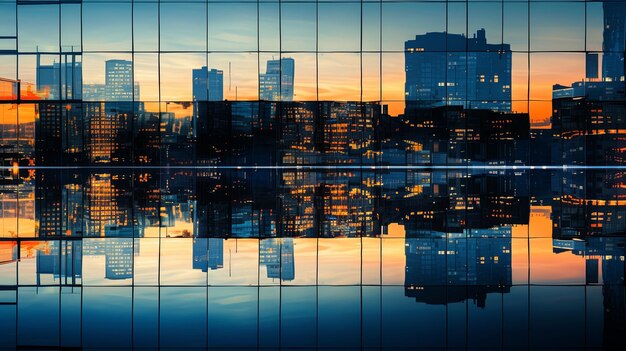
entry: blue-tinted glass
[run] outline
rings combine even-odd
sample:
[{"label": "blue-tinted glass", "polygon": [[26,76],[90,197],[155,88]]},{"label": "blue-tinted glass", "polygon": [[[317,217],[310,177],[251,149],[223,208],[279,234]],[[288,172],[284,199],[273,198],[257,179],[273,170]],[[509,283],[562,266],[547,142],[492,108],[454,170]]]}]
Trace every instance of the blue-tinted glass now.
[{"label": "blue-tinted glass", "polygon": [[284,51],[315,51],[317,47],[317,32],[316,9],[315,4],[309,3],[283,3],[280,9],[280,32],[281,36],[280,41],[280,49]]},{"label": "blue-tinted glass", "polygon": [[159,344],[163,347],[175,347],[182,344],[192,347],[206,347],[207,333],[207,291],[206,287],[202,288],[196,287],[181,288],[177,287],[160,288],[160,306],[159,325],[160,329]]},{"label": "blue-tinted glass", "polygon": [[[24,324],[19,325],[17,338],[19,343],[23,343],[27,342],[33,346],[58,345],[60,341],[59,338],[59,332],[60,328],[59,321],[60,306],[59,301],[60,287],[20,288],[18,299],[28,302],[18,310],[19,317],[24,319]],[[33,336],[33,329],[41,331]]]},{"label": "blue-tinted glass", "polygon": [[320,4],[318,8],[318,51],[358,51],[361,47],[361,10],[359,4],[339,4],[330,3],[326,4]]},{"label": "blue-tinted glass", "polygon": [[617,0],[446,0],[0,0],[0,336],[0,349],[278,349],[436,349],[441,348],[624,349],[624,270],[626,219],[626,99],[624,85],[625,2]]},{"label": "blue-tinted glass", "polygon": [[256,4],[236,3],[217,3],[208,5],[209,33],[209,51],[256,51],[258,48],[257,35],[258,37],[257,16],[257,9]]},{"label": "blue-tinted glass", "polygon": [[157,51],[159,47],[159,5],[156,3],[141,3],[135,2],[133,6],[133,49],[137,51]]},{"label": "blue-tinted glass", "polygon": [[4,3],[0,2],[0,36],[16,36],[16,5],[13,3]]},{"label": "blue-tinted glass", "polygon": [[132,8],[131,4],[115,3],[108,4],[100,3],[84,4],[82,11],[83,15],[83,42],[85,51],[128,51],[132,49]]},{"label": "blue-tinted glass", "polygon": [[20,6],[18,10],[18,50],[21,52],[59,52],[60,39],[59,36],[59,5],[33,5],[31,6]]},{"label": "blue-tinted glass", "polygon": [[165,51],[206,51],[207,44],[206,33],[206,5],[199,3],[163,3],[160,7],[160,50]]},{"label": "blue-tinted glass", "polygon": [[544,3],[533,3],[530,7],[530,19],[531,50],[536,51],[581,51],[585,49],[585,8],[584,3],[551,3],[548,2]]},{"label": "blue-tinted glass", "polygon": [[240,347],[245,348],[256,347],[257,343],[258,320],[258,289],[247,287],[210,287],[209,292],[208,311],[210,311],[208,319],[209,341],[209,347]]},{"label": "blue-tinted glass", "polygon": [[82,36],[81,19],[81,9],[80,5],[71,4],[73,5],[61,5],[61,45],[62,51],[78,52],[81,51]]},{"label": "blue-tinted glass", "polygon": [[416,35],[431,32],[444,32],[446,28],[446,12],[445,3],[404,2],[397,3],[385,3],[382,7],[382,38],[384,51],[404,51],[403,44],[405,40],[410,40]]},{"label": "blue-tinted glass", "polygon": [[[83,303],[87,303],[86,308],[83,308],[83,345],[101,345],[107,347],[127,347],[132,344],[132,296],[132,288],[103,288],[94,287],[83,289]],[[108,337],[115,334],[115,338]]]}]

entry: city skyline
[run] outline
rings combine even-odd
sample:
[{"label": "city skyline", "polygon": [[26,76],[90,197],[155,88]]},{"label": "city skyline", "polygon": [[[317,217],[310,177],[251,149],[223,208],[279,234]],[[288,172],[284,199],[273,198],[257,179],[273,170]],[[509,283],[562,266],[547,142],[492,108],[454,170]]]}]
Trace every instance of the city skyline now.
[{"label": "city skyline", "polygon": [[0,349],[457,349],[626,349],[626,0],[429,1],[425,0],[0,0],[0,336]]},{"label": "city skyline", "polygon": [[[547,4],[533,4],[531,12],[539,32],[531,31],[531,36],[513,36],[513,29],[528,28],[528,24],[513,21],[510,17],[513,12],[526,10],[515,4],[503,5],[504,15],[476,5],[475,9],[496,17],[481,17],[478,24],[471,24],[461,30],[452,21],[446,28],[434,24],[433,20],[446,13],[450,22],[457,14],[451,10],[445,11],[440,4],[419,4],[419,16],[435,15],[432,19],[423,23],[428,27],[421,29],[412,26],[400,27],[405,17],[414,10],[411,4],[386,4],[382,16],[384,27],[377,27],[384,46],[377,45],[364,35],[363,53],[334,52],[333,46],[321,45],[316,53],[309,54],[309,44],[302,46],[299,54],[298,45],[290,44],[289,37],[282,38],[287,44],[281,50],[297,49],[293,53],[281,55],[294,57],[299,63],[296,68],[295,100],[387,101],[391,114],[399,114],[403,111],[404,92],[402,87],[404,76],[401,62],[404,42],[413,36],[433,31],[463,34],[467,37],[484,27],[488,33],[495,33],[496,40],[489,36],[490,41],[510,43],[513,52],[512,67],[512,110],[516,112],[529,112],[533,123],[538,127],[545,126],[551,114],[549,103],[553,84],[580,80],[585,77],[584,52],[602,52],[603,47],[615,47],[607,44],[602,46],[603,40],[614,40],[601,22],[619,18],[624,11],[619,6],[610,11],[612,18],[603,19],[604,3],[598,2],[587,5],[586,43],[576,43],[576,31],[563,32],[561,24],[576,25],[582,13],[579,4],[559,4],[562,16],[551,23],[543,18]],[[142,100],[148,101],[192,101],[191,79],[179,70],[183,67],[201,67],[211,61],[211,66],[220,68],[231,83],[225,93],[228,100],[255,100],[259,98],[258,75],[263,73],[263,63],[277,55],[259,47],[256,53],[227,54],[220,50],[220,44],[203,56],[193,52],[195,46],[189,42],[175,50],[192,50],[189,54],[168,52],[169,45],[162,47],[162,57],[147,52],[134,55],[136,80],[143,86]],[[98,66],[109,59],[131,59],[129,54],[99,53],[113,47],[103,42],[102,47],[64,46],[72,50],[83,49],[82,59],[84,84],[104,84],[104,78]],[[320,24],[340,14],[352,14],[353,4],[322,4]],[[217,13],[252,9],[246,4],[216,6],[215,17],[209,15],[210,28],[222,28]],[[34,76],[27,68],[32,57],[20,55],[20,81],[35,81]],[[544,31],[562,35],[564,52],[558,53],[558,47],[550,46],[550,36],[543,36]],[[303,16],[299,10],[307,8],[307,4],[289,5],[284,6],[285,16]],[[92,19],[96,11],[111,11],[105,6],[90,3],[86,8],[86,18]],[[39,51],[44,54],[53,53],[43,45],[24,44],[20,47],[29,52]],[[175,18],[177,11],[187,11],[185,7],[166,6],[168,21]],[[312,39],[325,44],[329,29],[324,27],[323,31]],[[372,8],[363,11],[363,20],[375,15]],[[397,25],[383,20],[395,15],[400,19]],[[245,14],[241,19],[247,25],[257,22]],[[206,38],[205,42],[219,42],[217,33]],[[185,32],[199,17],[192,17],[181,33]],[[204,4],[186,4],[191,8],[206,9]],[[354,24],[352,15],[347,15],[346,28]],[[120,30],[110,32],[110,36],[123,35],[123,25]],[[5,78],[18,78],[16,70],[14,74],[1,74]],[[97,34],[87,28],[86,40]],[[291,20],[284,19],[284,27],[290,28]],[[499,28],[495,22],[499,19],[506,26]],[[303,34],[309,25],[302,25],[299,31]],[[148,25],[142,17],[138,18],[139,24]],[[169,43],[170,33],[161,39]],[[311,17],[304,16],[301,20],[305,24]],[[26,44],[31,40],[29,34],[24,36]],[[29,17],[36,18],[40,14],[36,11]],[[92,25],[103,25],[97,19]],[[335,78],[325,73],[335,72]],[[612,62],[602,57],[601,62]],[[579,47],[582,54],[574,53]],[[531,48],[525,39],[530,38]],[[9,64],[6,72],[12,72]],[[339,37],[334,42],[342,43]]]}]

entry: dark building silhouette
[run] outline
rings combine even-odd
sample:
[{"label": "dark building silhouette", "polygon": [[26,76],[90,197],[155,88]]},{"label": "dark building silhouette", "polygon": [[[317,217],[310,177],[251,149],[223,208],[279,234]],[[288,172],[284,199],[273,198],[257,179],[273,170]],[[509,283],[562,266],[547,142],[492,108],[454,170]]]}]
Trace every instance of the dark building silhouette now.
[{"label": "dark building silhouette", "polygon": [[405,296],[416,298],[416,301],[432,304],[445,304],[473,299],[479,307],[485,307],[486,295],[490,293],[504,293],[509,291],[512,284],[511,257],[511,227],[497,227],[473,233],[487,236],[487,238],[478,238],[468,237],[472,234],[469,230],[455,236],[444,233],[426,230],[415,233],[416,237],[406,239],[405,249],[406,259],[405,282]]},{"label": "dark building silhouette", "polygon": [[416,36],[414,40],[405,41],[405,60],[406,72],[405,91],[406,111],[416,108],[429,108],[448,105],[460,105],[467,109],[484,109],[504,112],[511,110],[511,64],[512,54],[509,44],[487,44],[485,29],[479,29],[473,38],[467,38],[463,35],[456,34],[432,32]]},{"label": "dark building silhouette", "polygon": [[[553,244],[555,253],[571,252],[573,254],[586,257],[586,284],[593,284],[602,283],[603,309],[603,348],[608,349],[619,349],[626,346],[623,336],[626,331],[626,295],[624,275],[625,271],[624,257],[626,244],[626,239],[622,237],[589,237],[584,240],[578,239],[554,239]],[[602,281],[599,281],[599,273],[601,273]]]},{"label": "dark building silhouette", "polygon": [[396,127],[391,138],[404,142],[405,158],[394,162],[409,164],[414,163],[440,165],[467,164],[479,165],[490,164],[528,164],[528,144],[530,137],[530,124],[529,115],[525,113],[513,113],[474,109],[465,109],[461,106],[443,106],[434,108],[407,109],[406,113],[397,119],[399,123]]},{"label": "dark building silhouette", "polygon": [[626,207],[624,187],[626,183],[626,177],[624,173],[619,171],[594,170],[564,172],[554,176],[556,181],[554,193],[559,195],[559,200],[552,203],[553,238],[558,239],[584,238],[594,236],[619,236],[624,234],[626,226]]},{"label": "dark building silhouette", "polygon": [[570,87],[555,85],[553,91],[552,105],[553,109],[552,123],[553,137],[557,137],[559,142],[558,148],[560,157],[555,162],[561,164],[596,165],[617,165],[626,163],[624,132],[626,128],[626,108],[624,102],[626,98],[624,82],[606,81],[608,80],[596,81],[586,81],[576,82]]}]

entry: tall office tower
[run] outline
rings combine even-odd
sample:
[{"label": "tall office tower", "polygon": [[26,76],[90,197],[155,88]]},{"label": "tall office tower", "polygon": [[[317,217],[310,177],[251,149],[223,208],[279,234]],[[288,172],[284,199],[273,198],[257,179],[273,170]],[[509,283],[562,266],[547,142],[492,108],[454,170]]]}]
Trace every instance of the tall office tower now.
[{"label": "tall office tower", "polygon": [[223,70],[209,69],[204,65],[201,69],[193,69],[192,74],[193,84],[192,88],[194,101],[223,101]]},{"label": "tall office tower", "polygon": [[135,240],[138,234],[138,230],[135,226],[123,225],[121,226],[109,223],[105,225],[104,251],[105,255],[105,278],[113,280],[124,279],[129,279],[133,277],[133,270],[134,256],[138,256],[140,251],[140,244],[139,240]]},{"label": "tall office tower", "polygon": [[192,269],[200,269],[204,272],[223,268],[223,259],[224,257],[223,252],[224,238],[194,238],[192,247],[193,255]]},{"label": "tall office tower", "polygon": [[[133,65],[132,61],[123,60],[119,60],[109,60],[105,62],[106,71],[105,72],[105,98],[107,102],[122,101],[133,101]],[[134,97],[135,100],[138,100],[138,97]]]},{"label": "tall office tower", "polygon": [[268,238],[260,241],[259,256],[259,264],[266,266],[268,278],[277,279],[284,281],[291,281],[295,279],[294,248],[293,238]]},{"label": "tall office tower", "polygon": [[426,108],[448,105],[460,105],[468,109],[486,109],[498,111],[511,111],[511,63],[512,53],[509,44],[487,44],[485,29],[479,29],[473,38],[467,38],[463,35],[435,32],[425,33],[405,42],[405,66],[406,70],[405,99],[407,109]]},{"label": "tall office tower", "polygon": [[293,58],[283,58],[279,60],[271,60],[267,61],[266,74],[260,74],[259,98],[262,100],[271,101],[293,101],[294,93],[294,83],[295,61]]},{"label": "tall office tower", "polygon": [[36,62],[36,67],[37,71],[36,80],[36,87],[41,99],[52,100],[76,100],[82,98],[82,64],[80,61],[80,54],[70,53],[60,54],[61,62],[54,62],[48,65],[41,64],[41,55],[37,53]]},{"label": "tall office tower", "polygon": [[603,3],[604,20],[603,43],[602,74],[602,78],[618,81],[624,80],[624,67],[625,63],[624,58],[626,34],[626,2],[606,0]]}]

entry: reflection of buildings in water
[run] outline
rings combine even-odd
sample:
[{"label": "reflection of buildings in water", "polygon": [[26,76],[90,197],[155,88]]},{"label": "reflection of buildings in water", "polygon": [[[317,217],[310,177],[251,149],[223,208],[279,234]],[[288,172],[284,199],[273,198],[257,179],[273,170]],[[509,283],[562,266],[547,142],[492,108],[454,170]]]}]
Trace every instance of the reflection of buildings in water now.
[{"label": "reflection of buildings in water", "polygon": [[87,204],[86,208],[87,230],[86,236],[106,237],[106,226],[115,223],[121,225],[121,214],[115,200],[122,192],[112,182],[112,174],[94,174],[89,177],[87,185],[86,194]]},{"label": "reflection of buildings in water", "polygon": [[274,218],[271,209],[260,209],[256,207],[252,200],[248,202],[242,203],[236,202],[231,205],[232,217],[231,228],[230,232],[233,237],[241,238],[250,237],[268,237],[273,236],[275,226],[274,225]]},{"label": "reflection of buildings in water", "polygon": [[17,243],[10,241],[0,241],[0,265],[9,263],[17,261]]},{"label": "reflection of buildings in water", "polygon": [[192,245],[193,256],[192,269],[200,269],[204,272],[223,268],[224,254],[224,239],[220,238],[194,238]]},{"label": "reflection of buildings in water", "polygon": [[465,174],[461,172],[396,172],[385,174],[374,172],[320,172],[286,171],[277,176],[263,170],[239,174],[235,172],[216,172],[195,177],[191,174],[169,175],[163,184],[149,180],[158,177],[139,173],[57,175],[40,171],[36,188],[38,231],[40,237],[78,236],[107,237],[106,227],[133,228],[128,237],[143,237],[147,228],[154,234],[175,237],[260,237],[356,237],[381,235],[389,223],[403,222],[409,232],[414,228],[457,233],[466,228],[487,228],[496,226],[528,223],[529,199],[526,177],[500,174]]},{"label": "reflection of buildings in water", "polygon": [[82,240],[51,240],[46,241],[43,248],[37,249],[36,254],[36,263],[37,285],[42,284],[42,275],[51,274],[55,279],[60,279],[60,284],[65,285],[76,285],[81,283],[82,273]]},{"label": "reflection of buildings in water", "polygon": [[107,225],[105,229],[104,247],[105,257],[105,278],[110,279],[130,279],[133,275],[133,270],[134,256],[139,254],[139,245],[140,241],[135,242],[134,237],[134,232],[132,227],[120,227],[113,225]]},{"label": "reflection of buildings in water", "polygon": [[576,239],[553,239],[553,249],[555,253],[569,252],[573,254],[585,257],[586,271],[586,284],[602,284],[602,288],[604,311],[604,345],[614,347],[618,345],[626,346],[623,336],[626,331],[626,293],[624,275],[625,271],[626,237],[589,237],[584,240]]},{"label": "reflection of buildings in water", "polygon": [[10,238],[30,236],[33,234],[30,227],[19,226],[18,223],[24,220],[30,221],[34,221],[36,217],[35,208],[34,187],[32,183],[22,183],[18,184],[0,185],[0,220],[2,220],[2,231],[0,234],[0,238]]},{"label": "reflection of buildings in water", "polygon": [[281,194],[281,233],[285,236],[334,237],[345,237],[376,236],[380,230],[378,222],[376,204],[376,188],[378,184],[372,175],[364,175],[358,172],[333,173],[333,172],[316,174],[307,172],[287,172],[283,174],[281,186],[284,190]]},{"label": "reflection of buildings in water", "polygon": [[487,294],[508,292],[512,284],[511,255],[511,227],[498,227],[497,228],[464,230],[461,234],[444,233],[427,230],[413,233],[414,237],[407,238],[405,248],[406,259],[405,282],[405,296],[414,297],[417,301],[435,304],[444,304],[471,299],[475,300],[479,307],[484,307]]},{"label": "reflection of buildings in water", "polygon": [[558,199],[552,204],[553,236],[558,239],[604,235],[622,235],[626,227],[626,172],[619,170],[584,170],[558,173],[553,177],[554,191]]},{"label": "reflection of buildings in water", "polygon": [[259,255],[259,264],[266,267],[268,278],[279,279],[282,281],[291,281],[295,279],[294,243],[293,238],[270,238],[260,240]]},{"label": "reflection of buildings in water", "polygon": [[83,257],[92,256],[104,256],[105,264],[105,279],[130,279],[133,275],[134,256],[139,256],[140,243],[131,237],[122,237],[131,234],[130,230],[113,227],[108,227],[106,231],[113,236],[112,232],[121,237],[73,239],[52,240],[41,242],[32,248],[34,242],[26,246],[27,253],[35,249],[37,284],[44,284],[41,279],[46,275],[52,275],[55,280],[60,278],[60,285],[77,285],[81,284],[83,269]]}]

